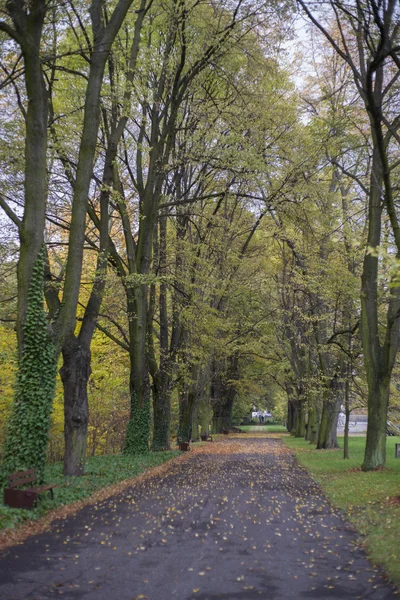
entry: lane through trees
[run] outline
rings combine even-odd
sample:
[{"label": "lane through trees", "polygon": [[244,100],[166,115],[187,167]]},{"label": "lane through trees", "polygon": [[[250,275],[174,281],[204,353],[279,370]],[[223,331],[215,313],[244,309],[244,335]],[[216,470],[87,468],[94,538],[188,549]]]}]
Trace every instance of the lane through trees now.
[{"label": "lane through trees", "polygon": [[107,599],[111,597],[162,600],[166,598],[192,599],[241,598],[248,600],[267,596],[274,599],[309,598],[364,598],[389,600],[395,597],[357,545],[355,534],[325,499],[315,483],[299,465],[284,444],[272,435],[250,433],[203,445],[173,462],[165,473],[137,483],[122,494],[85,508],[75,516],[53,524],[52,532],[29,538],[24,545],[9,549],[0,560],[1,583],[0,594],[5,598],[45,599],[62,592],[64,598]]}]

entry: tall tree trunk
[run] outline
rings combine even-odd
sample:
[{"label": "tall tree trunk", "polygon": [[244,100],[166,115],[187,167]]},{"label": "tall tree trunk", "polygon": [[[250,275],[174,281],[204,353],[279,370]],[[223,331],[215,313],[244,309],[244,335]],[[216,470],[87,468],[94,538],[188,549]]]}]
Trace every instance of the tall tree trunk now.
[{"label": "tall tree trunk", "polygon": [[320,415],[320,410],[318,406],[313,406],[311,411],[308,428],[308,439],[311,444],[317,444],[318,438]]},{"label": "tall tree trunk", "polygon": [[18,361],[18,368],[16,377],[15,396],[9,419],[2,463],[0,479],[4,478],[6,483],[8,474],[17,471],[35,468],[40,482],[43,478],[51,416],[51,408],[55,385],[57,365],[53,342],[49,335],[48,324],[43,308],[43,281],[44,247],[37,260],[33,272],[28,297],[24,336],[24,345],[22,353]]},{"label": "tall tree trunk", "polygon": [[220,433],[225,429],[229,429],[232,424],[232,416],[233,406],[236,395],[235,381],[238,379],[239,355],[236,353],[227,359],[228,363],[227,368],[225,373],[220,373],[222,370],[222,365],[217,365],[216,370],[214,364],[214,370],[218,371],[214,375],[212,385],[212,395],[211,402],[213,409],[213,414],[212,427],[213,433]]},{"label": "tall tree trunk", "polygon": [[34,266],[43,243],[43,237],[45,225],[45,210],[47,202],[47,120],[48,116],[47,101],[47,95],[41,70],[41,64],[38,47],[32,49],[30,56],[25,56],[25,77],[28,99],[28,105],[26,119],[25,165],[25,201],[23,221],[20,230],[20,253],[17,270],[18,285],[17,332],[18,346],[20,355],[23,347],[23,328],[27,307],[27,299]]},{"label": "tall tree trunk", "polygon": [[188,442],[192,440],[193,413],[195,408],[196,400],[196,387],[193,383],[188,386],[188,388],[184,395],[183,393],[180,409],[180,421],[179,425],[178,436],[183,442]]},{"label": "tall tree trunk", "polygon": [[[149,291],[147,283],[138,283],[131,291],[127,290],[128,300],[130,356],[131,370],[130,380],[131,392],[131,407],[129,420],[126,433],[125,450],[126,454],[144,453],[149,451],[150,421],[150,371],[148,346],[149,330],[153,324],[149,321],[150,314],[148,296]],[[149,175],[140,205],[140,224],[137,244],[133,251],[134,260],[130,259],[130,274],[135,275],[142,275],[146,276],[150,273],[157,220],[159,200],[160,200],[165,173],[161,170],[159,162],[159,155],[161,144],[155,142],[151,157],[152,165],[149,169]]]},{"label": "tall tree trunk", "polygon": [[[171,394],[171,377],[170,370],[172,367],[169,360],[174,351],[169,349],[168,320],[167,297],[167,284],[162,280],[160,285],[159,300],[160,336],[160,353],[159,368],[150,369],[152,373],[153,384],[152,388],[153,392],[153,431],[152,450],[158,451],[170,449]],[[159,242],[158,247],[154,250],[158,252],[159,273],[161,277],[165,276],[167,272],[167,219],[165,215],[162,215],[159,220]],[[153,344],[153,319],[152,314],[149,317],[149,346]],[[154,312],[150,308],[150,313]]]},{"label": "tall tree trunk", "polygon": [[289,431],[291,435],[295,435],[296,430],[296,426],[298,418],[298,409],[299,409],[297,400],[291,400],[291,404],[292,418],[291,427]]},{"label": "tall tree trunk", "polygon": [[57,321],[58,339],[59,346],[74,333],[76,322],[76,310],[78,303],[83,258],[83,254],[90,187],[92,179],[97,139],[100,121],[100,98],[105,69],[111,48],[133,0],[118,0],[113,12],[105,26],[103,20],[102,3],[92,0],[90,8],[93,36],[93,44],[86,90],[82,132],[73,195],[68,251],[63,298]]},{"label": "tall tree trunk", "polygon": [[[64,438],[65,442],[64,475],[83,475],[86,455],[86,441],[82,438],[87,437],[88,419],[88,400],[87,387],[91,369],[90,365],[91,357],[90,348],[100,309],[106,280],[109,239],[108,229],[109,223],[109,197],[114,181],[114,163],[116,152],[116,147],[108,147],[106,154],[103,172],[103,185],[100,197],[100,218],[96,217],[96,225],[99,231],[100,243],[96,266],[94,282],[84,315],[80,331],[77,337],[73,332],[64,342],[62,349],[65,369],[60,371],[64,388]],[[47,262],[45,275],[48,282],[46,289],[46,300],[52,315],[57,315],[61,304],[57,292],[51,284],[50,264]],[[77,373],[72,372],[77,367]],[[72,356],[76,351],[76,357]]]},{"label": "tall tree trunk", "polygon": [[150,423],[150,386],[148,358],[146,347],[147,317],[147,285],[141,284],[134,291],[133,297],[128,303],[128,309],[130,317],[130,395],[131,399],[130,408],[130,416],[127,428],[124,453],[130,455],[147,453],[149,449]]},{"label": "tall tree trunk", "polygon": [[200,419],[201,435],[209,435],[210,431],[210,423],[213,413],[210,400],[210,386],[207,386],[206,390],[201,399],[200,406]]},{"label": "tall tree trunk", "polygon": [[345,414],[344,437],[344,450],[343,459],[349,459],[349,434],[350,412],[350,380],[351,372],[348,371],[345,384]]},{"label": "tall tree trunk", "polygon": [[83,256],[83,245],[85,237],[88,202],[100,121],[100,98],[105,69],[111,48],[133,0],[118,0],[110,19],[104,25],[101,3],[93,1],[90,8],[93,37],[89,74],[86,90],[82,132],[76,176],[73,182],[73,197],[67,263],[62,303],[60,303],[51,290],[47,293],[56,316],[55,325],[58,347],[62,349],[65,365],[61,370],[65,397],[65,421],[64,430],[65,446],[64,475],[83,475],[86,454],[88,416],[87,384],[90,373],[90,346],[100,308],[105,282],[108,246],[108,212],[109,190],[114,182],[114,162],[117,150],[118,139],[112,138],[108,147],[104,166],[103,179],[104,186],[100,197],[101,215],[99,222],[100,238],[100,251],[96,268],[96,278],[87,307],[79,335],[75,337],[76,313],[79,295]]},{"label": "tall tree trunk", "polygon": [[153,431],[152,450],[157,451],[170,450],[170,432],[171,410],[171,391],[169,387],[169,377],[161,373],[160,378],[159,386],[153,381],[152,389],[153,407]]},{"label": "tall tree trunk", "polygon": [[316,406],[310,406],[308,410],[308,414],[307,429],[306,433],[305,438],[311,444],[316,444],[318,439],[318,434],[319,418],[318,411]]},{"label": "tall tree trunk", "polygon": [[341,403],[341,397],[332,398],[332,391],[330,390],[326,392],[326,396],[323,401],[321,420],[318,437],[317,449],[328,449],[339,448],[339,445],[337,441],[337,425]]},{"label": "tall tree trunk", "polygon": [[183,442],[187,442],[191,440],[193,435],[193,423],[199,401],[199,395],[201,391],[201,382],[200,371],[201,367],[198,363],[192,366],[191,373],[191,382],[185,385],[180,397],[180,408],[179,421],[178,436]]},{"label": "tall tree trunk", "polygon": [[47,136],[48,114],[48,93],[42,71],[41,48],[42,30],[47,9],[45,0],[38,0],[32,7],[22,6],[15,2],[8,2],[6,8],[13,21],[15,32],[11,28],[6,32],[12,35],[20,46],[24,60],[24,76],[27,98],[27,107],[24,113],[26,127],[25,132],[24,212],[22,220],[13,219],[18,224],[20,243],[20,252],[17,269],[18,291],[17,322],[16,326],[19,356],[23,352],[24,324],[27,307],[27,301],[34,267],[42,247],[45,224],[45,213],[47,201]]},{"label": "tall tree trunk", "polygon": [[193,412],[192,413],[192,441],[198,441],[200,438],[200,408],[199,395],[197,394],[196,400]]},{"label": "tall tree trunk", "polygon": [[368,421],[366,445],[362,469],[366,471],[382,467],[386,464],[386,438],[387,416],[389,401],[390,383],[391,375],[387,373],[369,373],[368,408]]},{"label": "tall tree trunk", "polygon": [[87,386],[91,371],[90,364],[91,357],[89,348],[82,346],[75,336],[64,344],[62,351],[63,357],[63,364],[60,373],[64,389],[64,438],[65,442],[64,465],[64,476],[78,476],[83,475],[86,456],[87,436],[89,412],[87,390]]},{"label": "tall tree trunk", "polygon": [[307,412],[306,422],[305,429],[305,441],[310,441],[311,431],[311,425],[313,420],[315,416],[314,414],[314,410],[312,406],[309,406]]},{"label": "tall tree trunk", "polygon": [[[400,290],[397,286],[391,288],[388,308],[384,344],[380,342],[378,310],[378,271],[379,267],[378,256],[372,253],[368,249],[364,258],[361,295],[361,330],[368,389],[368,423],[365,453],[362,469],[366,471],[385,466],[386,462],[386,428],[391,376],[399,345],[399,302]],[[382,206],[381,201],[383,175],[381,161],[375,140],[370,186],[368,244],[369,248],[378,248],[380,244],[381,232]]]},{"label": "tall tree trunk", "polygon": [[17,268],[17,319],[16,328],[18,347],[18,365],[15,396],[9,424],[4,454],[3,469],[9,472],[22,469],[37,468],[39,480],[43,475],[48,438],[52,402],[54,394],[57,359],[43,311],[43,279],[45,214],[47,202],[47,148],[48,94],[42,70],[41,41],[47,6],[46,0],[38,0],[34,3],[8,2],[4,4],[2,12],[8,12],[14,27],[1,21],[0,28],[20,46],[24,61],[24,76],[28,107],[22,109],[26,127],[25,134],[24,210],[22,221],[1,196],[0,205],[18,227],[20,250]]},{"label": "tall tree trunk", "polygon": [[294,427],[294,433],[295,437],[305,437],[305,404],[303,400],[296,400],[296,417]]},{"label": "tall tree trunk", "polygon": [[291,433],[293,431],[295,420],[295,404],[293,399],[288,398],[287,409],[287,421],[286,426],[287,430]]},{"label": "tall tree trunk", "polygon": [[212,422],[212,429],[213,433],[221,433],[225,429],[229,429],[232,424],[232,418],[233,398],[229,397],[225,398],[222,398],[220,403],[214,406],[214,412]]}]

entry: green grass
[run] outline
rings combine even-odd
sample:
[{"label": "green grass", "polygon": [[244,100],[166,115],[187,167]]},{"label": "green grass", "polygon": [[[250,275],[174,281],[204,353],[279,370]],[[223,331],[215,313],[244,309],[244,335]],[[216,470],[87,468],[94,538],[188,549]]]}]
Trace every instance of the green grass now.
[{"label": "green grass", "polygon": [[268,424],[269,425],[255,425],[237,426],[245,432],[251,432],[270,433],[268,432],[275,433],[287,433],[287,429],[281,425],[276,424],[272,425]]},{"label": "green grass", "polygon": [[[396,504],[394,499],[400,497],[400,459],[395,459],[395,442],[400,443],[400,437],[387,437],[387,469],[363,473],[360,468],[363,460],[365,444],[365,437],[350,437],[349,444],[351,459],[343,460],[343,450],[330,450],[326,451],[316,450],[301,438],[285,437],[284,442],[295,452],[300,463],[313,475],[333,504],[343,510],[358,532],[365,536],[366,548],[373,563],[382,566],[393,582],[400,587],[400,504]],[[343,438],[339,438],[339,442],[342,446]]]},{"label": "green grass", "polygon": [[[62,474],[62,463],[47,464],[45,472],[45,482],[59,485],[54,491],[54,502],[50,498],[48,493],[39,498],[38,507],[31,510],[21,509],[16,509],[0,504],[0,529],[11,528],[29,519],[36,520],[53,509],[88,497],[98,490],[136,476],[153,467],[157,466],[178,455],[179,451],[160,452],[134,456],[112,455],[92,457],[87,459],[84,477],[64,478]],[[1,500],[3,497],[3,490],[0,490]]]}]

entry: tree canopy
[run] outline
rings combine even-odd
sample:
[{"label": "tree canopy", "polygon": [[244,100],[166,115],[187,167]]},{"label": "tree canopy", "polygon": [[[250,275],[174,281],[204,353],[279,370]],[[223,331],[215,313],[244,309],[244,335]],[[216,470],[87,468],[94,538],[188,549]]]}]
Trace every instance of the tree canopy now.
[{"label": "tree canopy", "polygon": [[388,415],[395,421],[399,411],[397,355],[400,323],[398,184],[400,166],[399,97],[400,49],[399,7],[395,1],[291,2],[170,0],[0,1],[0,158],[1,258],[0,311],[0,398],[9,423],[1,428],[3,472],[34,467],[42,471],[45,459],[64,460],[64,475],[83,475],[87,453],[122,452],[130,454],[169,450],[172,438],[188,441],[210,432],[221,432],[249,415],[254,404],[271,410],[295,436],[304,436],[321,449],[336,447],[339,411],[346,413],[347,432],[351,410],[362,408],[369,414],[364,471],[384,466]]}]

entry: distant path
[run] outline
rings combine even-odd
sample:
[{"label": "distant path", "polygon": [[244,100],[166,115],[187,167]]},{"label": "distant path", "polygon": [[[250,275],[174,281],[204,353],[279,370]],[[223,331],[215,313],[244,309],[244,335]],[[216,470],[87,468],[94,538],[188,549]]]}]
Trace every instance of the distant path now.
[{"label": "distant path", "polygon": [[75,516],[54,524],[52,532],[31,537],[23,545],[8,549],[0,559],[0,599],[5,600],[41,600],[60,597],[70,600],[174,600],[264,600],[327,599],[336,600],[395,600],[395,596],[355,544],[356,536],[322,497],[318,488],[279,439],[249,434],[199,446],[180,462],[172,463],[168,472],[139,483],[118,496],[85,508]]}]

